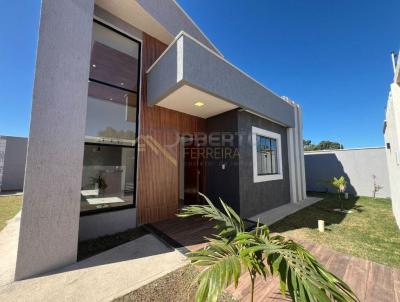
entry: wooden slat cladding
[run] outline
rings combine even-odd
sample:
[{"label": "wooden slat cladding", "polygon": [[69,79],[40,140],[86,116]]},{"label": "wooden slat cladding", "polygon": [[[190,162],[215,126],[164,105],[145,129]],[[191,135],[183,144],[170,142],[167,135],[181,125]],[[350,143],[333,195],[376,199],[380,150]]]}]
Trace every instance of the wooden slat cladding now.
[{"label": "wooden slat cladding", "polygon": [[179,156],[179,135],[182,133],[205,132],[205,121],[206,120],[157,106],[151,107],[147,106],[147,90],[146,71],[161,54],[166,49],[167,45],[144,33],[143,35],[142,58],[142,89],[140,105],[140,128],[138,164],[138,185],[137,216],[139,224],[153,222],[173,217],[178,210],[179,188],[178,160]]}]

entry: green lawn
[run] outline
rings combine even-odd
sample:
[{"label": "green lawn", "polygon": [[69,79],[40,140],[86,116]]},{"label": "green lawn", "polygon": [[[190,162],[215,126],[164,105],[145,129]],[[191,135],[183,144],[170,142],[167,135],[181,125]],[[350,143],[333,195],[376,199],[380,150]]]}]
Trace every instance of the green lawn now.
[{"label": "green lawn", "polygon": [[[303,240],[326,246],[338,251],[380,263],[395,267],[400,267],[400,232],[395,222],[392,212],[391,203],[389,199],[374,199],[366,197],[353,197],[345,201],[345,209],[351,209],[353,213],[347,214],[333,211],[333,209],[340,207],[340,203],[336,200],[336,195],[326,194],[314,195],[324,197],[324,200],[287,217],[271,226],[271,231],[281,233],[294,239]],[[318,219],[325,220],[326,228],[325,233],[319,233],[317,223]]]},{"label": "green lawn", "polygon": [[7,220],[11,219],[12,218],[18,213],[21,208],[22,204],[22,195],[18,196],[13,195],[9,195],[7,196],[0,196],[0,231],[5,227]]},{"label": "green lawn", "polygon": [[[323,245],[344,253],[395,267],[400,267],[400,232],[395,222],[392,212],[390,200],[386,199],[375,199],[364,197],[354,197],[345,202],[345,208],[353,211],[350,215],[332,211],[340,206],[335,195],[325,194],[319,194],[324,200],[287,217],[271,226],[271,231],[281,233],[294,239],[304,240]],[[4,228],[7,221],[16,215],[21,208],[22,202],[22,196],[0,196],[0,231]],[[326,233],[318,232],[317,223],[318,219],[325,219]]]}]

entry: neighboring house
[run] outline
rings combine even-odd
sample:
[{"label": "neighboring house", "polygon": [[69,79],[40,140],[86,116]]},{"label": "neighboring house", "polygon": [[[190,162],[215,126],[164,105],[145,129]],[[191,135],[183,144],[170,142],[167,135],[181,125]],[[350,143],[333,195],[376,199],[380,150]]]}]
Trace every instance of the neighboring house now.
[{"label": "neighboring house", "polygon": [[384,129],[383,129],[386,147],[387,163],[391,189],[391,194],[393,211],[400,228],[400,63],[400,56],[395,56],[393,53],[392,57],[393,61],[394,75],[393,83],[391,83],[389,95],[385,114]]},{"label": "neighboring house", "polygon": [[22,191],[24,183],[25,165],[26,161],[27,143],[27,138],[22,137],[4,136],[0,135],[0,192],[15,191]]},{"label": "neighboring house", "polygon": [[78,241],[125,230],[140,225],[174,217],[182,205],[202,202],[197,192],[204,192],[215,201],[221,197],[245,218],[290,202],[300,202],[306,198],[302,139],[302,120],[299,106],[286,98],[278,96],[227,61],[180,7],[173,0],[77,0],[73,1],[43,0],[42,5],[24,195],[16,275],[15,279],[23,279],[76,261]]},{"label": "neighboring house", "polygon": [[390,186],[386,161],[386,152],[384,147],[379,147],[375,148],[367,148],[349,149],[333,150],[313,151],[305,152],[305,164],[307,191],[328,192],[335,192],[335,189],[326,182],[335,177],[345,176],[347,184],[346,192],[351,194],[360,196],[379,197],[390,197]]}]

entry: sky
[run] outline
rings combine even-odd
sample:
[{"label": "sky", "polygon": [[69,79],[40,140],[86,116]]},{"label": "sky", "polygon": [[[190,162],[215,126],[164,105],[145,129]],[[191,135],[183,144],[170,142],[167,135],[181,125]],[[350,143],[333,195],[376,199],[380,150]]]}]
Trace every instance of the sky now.
[{"label": "sky", "polygon": [[[382,146],[384,111],[393,74],[390,52],[400,50],[400,38],[398,26],[398,13],[400,9],[400,1],[396,0],[322,0],[177,0],[180,4],[229,61],[279,95],[288,97],[301,105],[303,113],[304,137],[316,143],[322,140],[338,141],[346,148]],[[28,136],[39,19],[40,1],[1,1],[0,32],[0,134],[22,136]]]}]

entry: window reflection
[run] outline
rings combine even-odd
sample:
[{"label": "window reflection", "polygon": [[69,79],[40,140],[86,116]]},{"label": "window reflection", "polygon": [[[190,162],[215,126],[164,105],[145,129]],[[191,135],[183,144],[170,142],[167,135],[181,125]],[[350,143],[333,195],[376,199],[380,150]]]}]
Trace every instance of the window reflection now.
[{"label": "window reflection", "polygon": [[93,27],[93,37],[89,79],[83,168],[81,198],[81,212],[109,209],[124,206],[134,206],[135,178],[135,168],[136,164],[135,151],[135,144],[137,124],[139,61],[140,57],[140,44],[134,40],[127,37],[95,21]]},{"label": "window reflection", "polygon": [[278,168],[277,143],[276,139],[266,137],[258,135],[256,136],[257,144],[257,171],[258,175],[266,175],[277,174],[279,173]]},{"label": "window reflection", "polygon": [[139,48],[139,44],[97,23],[94,23],[90,72],[90,79],[95,80],[118,87],[136,92],[137,92],[138,72],[139,67],[138,62]]},{"label": "window reflection", "polygon": [[134,148],[126,148],[118,146],[95,145],[87,144],[85,146],[83,170],[82,180],[81,203],[81,211],[131,205],[134,199]]},{"label": "window reflection", "polygon": [[86,130],[86,142],[93,142],[128,145],[134,146],[136,124],[137,94],[118,89],[94,82],[90,82],[89,85],[87,107]]}]

